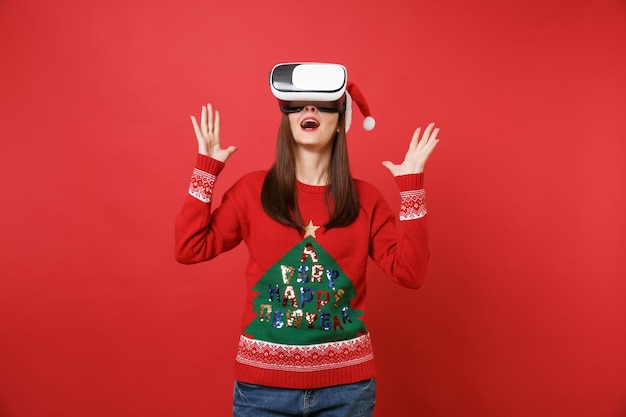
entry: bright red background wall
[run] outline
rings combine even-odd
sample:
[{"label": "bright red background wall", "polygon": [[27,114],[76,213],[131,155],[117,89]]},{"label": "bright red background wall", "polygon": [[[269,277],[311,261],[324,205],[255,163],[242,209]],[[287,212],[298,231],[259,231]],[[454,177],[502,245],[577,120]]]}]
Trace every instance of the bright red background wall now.
[{"label": "bright red background wall", "polygon": [[173,223],[186,191],[197,148],[189,119],[209,99],[222,111],[222,142],[240,146],[218,182],[217,197],[243,173],[270,165],[279,114],[267,85],[267,73],[274,63],[296,59],[343,62],[368,98],[378,124],[372,133],[356,127],[349,133],[354,175],[376,184],[396,207],[399,201],[392,178],[380,164],[382,159],[401,159],[413,129],[434,120],[440,125],[442,141],[427,167],[428,208],[432,239],[432,261],[426,286],[416,292],[396,287],[373,266],[368,316],[380,369],[377,416],[610,417],[626,416],[626,270],[625,266],[626,4],[618,0],[505,2],[497,0],[387,1],[368,5],[361,0],[308,2],[266,1],[60,1],[4,0],[0,2],[0,168],[2,184],[0,274],[0,415],[9,417],[138,416],[225,416],[230,414],[233,362],[243,295],[242,273],[247,252],[242,246],[209,264],[182,266],[173,260]]}]

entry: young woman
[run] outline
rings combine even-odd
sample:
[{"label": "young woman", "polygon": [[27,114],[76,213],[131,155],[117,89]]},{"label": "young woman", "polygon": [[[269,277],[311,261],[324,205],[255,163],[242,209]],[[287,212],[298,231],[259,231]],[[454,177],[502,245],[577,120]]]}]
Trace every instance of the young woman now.
[{"label": "young woman", "polygon": [[[395,177],[401,196],[400,222],[379,192],[368,183],[352,178],[349,167],[346,140],[346,115],[344,97],[338,101],[295,103],[279,101],[283,115],[278,134],[275,162],[268,171],[247,173],[226,192],[219,207],[212,209],[212,193],[217,177],[236,147],[222,147],[220,143],[220,114],[209,105],[203,106],[200,121],[191,117],[198,144],[198,155],[187,197],[176,221],[176,259],[183,264],[207,261],[244,241],[249,251],[245,276],[248,293],[242,321],[242,333],[235,363],[234,416],[372,416],[375,399],[375,372],[372,346],[364,320],[367,263],[369,257],[397,283],[408,288],[417,288],[422,284],[429,255],[423,185],[424,166],[437,143],[438,130],[430,123],[422,134],[420,127],[414,133],[402,164],[382,162]],[[213,277],[221,282],[233,277]]]}]

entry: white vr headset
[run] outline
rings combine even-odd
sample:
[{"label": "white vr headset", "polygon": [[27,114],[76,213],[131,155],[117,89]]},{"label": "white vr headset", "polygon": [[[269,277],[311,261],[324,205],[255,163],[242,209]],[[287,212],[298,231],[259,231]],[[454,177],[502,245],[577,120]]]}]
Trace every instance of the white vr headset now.
[{"label": "white vr headset", "polygon": [[270,73],[269,80],[272,93],[278,99],[280,110],[284,113],[300,112],[303,107],[309,104],[314,104],[321,112],[344,112],[346,108],[347,71],[344,66],[338,64],[322,63],[284,63],[274,66]]}]

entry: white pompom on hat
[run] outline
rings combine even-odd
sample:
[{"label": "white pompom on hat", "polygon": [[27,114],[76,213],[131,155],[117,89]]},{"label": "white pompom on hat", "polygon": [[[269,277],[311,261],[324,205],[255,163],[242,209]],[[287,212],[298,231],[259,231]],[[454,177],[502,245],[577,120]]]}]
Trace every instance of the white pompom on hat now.
[{"label": "white pompom on hat", "polygon": [[348,82],[347,85],[346,99],[345,122],[346,127],[345,128],[346,132],[349,130],[352,119],[352,103],[355,103],[364,117],[363,124],[364,130],[369,131],[375,127],[375,119],[371,116],[371,112],[365,98],[359,88],[353,82]]}]

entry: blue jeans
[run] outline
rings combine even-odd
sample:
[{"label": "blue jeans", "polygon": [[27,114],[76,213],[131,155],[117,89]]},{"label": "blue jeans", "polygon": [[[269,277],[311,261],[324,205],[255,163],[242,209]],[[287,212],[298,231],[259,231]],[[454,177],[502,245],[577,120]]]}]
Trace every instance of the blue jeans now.
[{"label": "blue jeans", "polygon": [[273,417],[277,416],[286,417],[371,417],[374,409],[376,384],[374,378],[356,383],[315,389],[289,389],[269,387],[239,382],[235,382],[233,412],[233,417]]}]

